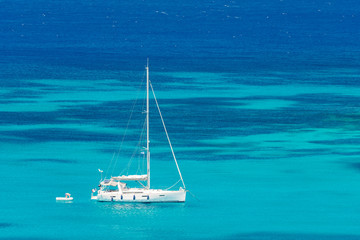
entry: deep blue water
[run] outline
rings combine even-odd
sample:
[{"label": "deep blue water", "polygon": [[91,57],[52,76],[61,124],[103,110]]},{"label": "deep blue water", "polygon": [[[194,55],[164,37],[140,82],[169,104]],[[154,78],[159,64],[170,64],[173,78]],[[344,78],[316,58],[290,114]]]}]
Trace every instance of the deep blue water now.
[{"label": "deep blue water", "polygon": [[[0,158],[1,182],[0,239],[106,239],[249,239],[253,240],[326,239],[360,239],[360,149],[360,29],[360,5],[358,1],[305,1],[274,0],[240,1],[46,1],[0,1]],[[146,57],[150,57],[150,77],[158,98],[189,194],[185,204],[119,204],[90,202],[91,189],[97,185],[100,177],[97,168],[104,169],[107,176],[119,174],[125,167],[139,136],[142,124],[141,106],[134,105],[134,122],[125,130],[134,99],[144,97],[138,88],[144,80]],[[155,118],[156,108],[151,107],[152,185],[165,189],[178,179],[159,119]],[[75,200],[67,204],[55,202],[55,198],[66,192],[71,192]],[[123,144],[122,155],[116,163],[111,160],[118,147],[126,130],[128,135]]]}]

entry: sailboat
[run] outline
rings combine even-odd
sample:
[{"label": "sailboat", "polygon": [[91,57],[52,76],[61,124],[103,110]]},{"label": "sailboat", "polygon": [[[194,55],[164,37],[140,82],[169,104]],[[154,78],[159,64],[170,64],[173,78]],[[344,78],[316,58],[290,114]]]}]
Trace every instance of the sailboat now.
[{"label": "sailboat", "polygon": [[[129,175],[113,176],[109,179],[100,180],[99,189],[96,196],[92,195],[97,192],[94,189],[91,197],[92,200],[96,200],[102,202],[140,202],[144,203],[159,202],[185,202],[186,198],[186,188],[179,166],[177,162],[173,148],[163,119],[161,113],[153,88],[149,79],[149,64],[147,60],[146,73],[146,146],[145,148],[146,152],[146,174],[138,175]],[[153,94],[164,129],[180,179],[177,183],[181,181],[182,185],[178,190],[169,190],[171,187],[167,189],[154,189],[150,187],[150,151],[149,128],[149,86],[150,86]],[[139,183],[141,187],[127,187],[127,182],[134,182],[134,181]]]}]

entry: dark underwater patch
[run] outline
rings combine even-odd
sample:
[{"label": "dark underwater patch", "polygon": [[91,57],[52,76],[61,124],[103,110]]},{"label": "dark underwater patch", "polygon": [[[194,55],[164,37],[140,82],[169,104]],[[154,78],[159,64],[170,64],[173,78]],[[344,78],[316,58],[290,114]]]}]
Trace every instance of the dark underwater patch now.
[{"label": "dark underwater patch", "polygon": [[72,164],[77,163],[77,161],[73,160],[57,159],[23,159],[25,160],[21,160],[21,162],[44,162],[55,163]]},{"label": "dark underwater patch", "polygon": [[52,100],[48,102],[61,103],[93,103],[96,101],[94,100]]},{"label": "dark underwater patch", "polygon": [[0,104],[18,104],[25,103],[23,104],[32,103],[37,103],[37,101],[33,100],[11,100],[1,99],[0,102]]},{"label": "dark underwater patch", "polygon": [[[238,234],[230,236],[221,237],[220,239],[231,240],[356,240],[360,239],[360,235],[356,235],[334,234],[316,234],[292,233],[294,234],[286,233],[265,233],[261,232],[259,233],[250,233]],[[216,239],[218,238],[214,238],[214,240]]]},{"label": "dark underwater patch", "polygon": [[[295,102],[295,108],[302,110],[316,110],[323,111],[340,110],[344,113],[344,110],[351,110],[352,113],[355,108],[360,107],[360,97],[348,95],[327,93],[316,93],[312,94],[299,94],[291,96],[255,96],[241,97],[234,99],[239,102],[243,100],[249,101],[254,100],[261,100],[265,102],[268,100],[278,100],[291,101]],[[292,109],[294,106],[290,106],[286,108]]]},{"label": "dark underwater patch", "polygon": [[[168,131],[172,139],[176,140],[180,146],[191,146],[194,140],[206,140],[226,136],[245,136],[257,134],[263,134],[292,131],[298,129],[311,128],[344,127],[342,123],[346,121],[350,124],[357,124],[359,116],[348,114],[347,119],[339,121],[341,108],[337,101],[346,102],[352,101],[352,105],[348,103],[349,109],[356,106],[357,98],[340,97],[334,100],[334,95],[315,95],[300,95],[293,97],[266,97],[262,96],[242,98],[231,97],[219,98],[159,99],[160,107],[163,103],[162,110]],[[80,123],[86,125],[87,123],[116,128],[125,126],[129,117],[133,99],[124,101],[114,101],[67,106],[59,110],[50,112],[0,112],[0,123],[4,125],[9,124],[23,125]],[[10,137],[32,141],[105,141],[114,140],[119,135],[78,131],[65,129],[49,129],[3,132],[2,140],[7,141]],[[282,109],[243,109],[231,107],[241,105],[241,100],[251,99],[264,100],[269,99],[292,100],[298,103]],[[156,133],[163,131],[160,119],[151,119],[152,138],[156,140],[162,136]],[[138,120],[130,123],[129,129],[138,129],[144,116],[141,116],[141,106],[135,107],[133,118]],[[155,115],[157,110],[152,107],[151,117]],[[322,143],[317,140],[311,143]],[[328,107],[321,107],[324,103]],[[173,104],[177,106],[168,106]]]},{"label": "dark underwater patch", "polygon": [[325,140],[309,141],[309,143],[323,144],[326,145],[359,145],[360,143],[360,138],[346,138],[344,139],[339,139],[329,140]]},{"label": "dark underwater patch", "polygon": [[98,124],[112,125],[119,121],[119,119],[128,119],[130,114],[130,109],[131,103],[119,101],[115,103],[111,102],[96,104],[85,104],[68,107],[63,107],[62,109],[55,111],[30,111],[22,112],[0,111],[0,122],[2,125],[7,124],[26,125],[47,124],[72,123],[76,123],[80,121],[84,124],[89,122],[91,123],[95,122]]},{"label": "dark underwater patch", "polygon": [[[7,68],[4,67],[4,65],[0,65],[2,72],[1,70],[0,77],[1,81],[0,82],[0,86],[2,89],[7,88],[15,88],[13,89],[20,88],[25,88],[42,87],[46,86],[45,84],[35,83],[30,80],[25,76],[21,77],[13,72],[10,71],[6,73]],[[19,69],[24,67],[24,65],[19,65]],[[39,79],[38,77],[35,79]]]},{"label": "dark underwater patch", "polygon": [[[127,100],[122,101],[112,101],[104,102],[97,104],[85,104],[72,106],[68,106],[63,109],[59,111],[59,115],[65,116],[67,118],[71,120],[72,118],[74,121],[81,120],[87,122],[94,122],[108,126],[123,126],[120,124],[126,124],[130,116],[131,112],[131,108],[135,101]],[[142,106],[135,106],[134,110],[134,115],[144,117],[141,114],[143,110]],[[141,105],[142,100],[138,100],[138,104],[136,105]]]},{"label": "dark underwater patch", "polygon": [[324,154],[328,154],[333,152],[332,149],[328,148],[312,148],[310,149],[291,149],[287,150],[293,153],[300,153],[308,155],[313,155]]},{"label": "dark underwater patch", "polygon": [[[166,124],[170,133],[177,134],[180,127],[182,132],[188,132],[191,139],[209,139],[209,136],[230,136],[249,135],[263,133],[271,133],[281,131],[285,131],[291,128],[296,124],[300,124],[304,115],[298,112],[292,112],[289,114],[284,110],[268,110],[246,109],[231,108],[231,106],[237,106],[242,105],[238,98],[190,98],[186,99],[160,99],[166,106],[162,108],[165,120],[169,119],[173,120],[184,119],[181,123],[173,122]],[[176,108],[168,108],[165,104],[179,104]]]},{"label": "dark underwater patch", "polygon": [[[244,154],[223,154],[220,152],[216,150],[196,150],[194,151],[178,151],[176,152],[176,156],[178,156],[178,160],[182,160],[201,161],[205,161],[209,162],[216,161],[224,161],[241,160],[245,160],[254,159],[254,158],[248,155]],[[171,155],[167,154],[163,154],[163,156],[158,158],[165,161],[166,160],[171,159]]]},{"label": "dark underwater patch", "polygon": [[1,95],[1,98],[5,99],[22,98],[34,99],[39,98],[42,94],[42,92],[34,91],[36,90],[22,89],[17,89],[19,90],[14,90],[8,93]]},{"label": "dark underwater patch", "polygon": [[0,124],[3,125],[27,125],[46,124],[53,123],[51,124],[63,123],[70,122],[61,118],[60,112],[56,111],[46,112],[31,112],[33,111],[25,112],[14,112],[0,111]]},{"label": "dark underwater patch", "polygon": [[0,222],[0,228],[6,228],[14,226],[13,224],[4,222]]},{"label": "dark underwater patch", "polygon": [[6,238],[0,237],[0,240],[49,240],[58,239],[56,238],[45,238],[29,237],[4,237]]},{"label": "dark underwater patch", "polygon": [[353,151],[349,152],[343,151],[344,152],[340,151],[342,149],[337,149],[339,150],[333,150],[332,153],[335,154],[341,155],[344,156],[360,156],[360,152],[358,151]]},{"label": "dark underwater patch", "polygon": [[360,98],[356,96],[338,94],[324,93],[316,93],[314,94],[301,94],[291,97],[285,97],[289,100],[294,100],[313,105],[316,105],[324,107],[324,106],[343,107],[359,107],[360,105],[360,101],[359,103]]},{"label": "dark underwater patch", "polygon": [[360,162],[356,162],[352,163],[348,163],[348,166],[353,169],[360,171]]},{"label": "dark underwater patch", "polygon": [[97,142],[108,141],[113,141],[118,136],[113,134],[97,133],[93,132],[62,128],[49,128],[47,129],[37,129],[17,131],[2,131],[1,134],[11,138],[7,140],[13,139],[13,141],[18,141],[33,142],[62,141],[66,142],[67,141],[84,141],[84,142],[88,141],[92,142],[93,141]]}]

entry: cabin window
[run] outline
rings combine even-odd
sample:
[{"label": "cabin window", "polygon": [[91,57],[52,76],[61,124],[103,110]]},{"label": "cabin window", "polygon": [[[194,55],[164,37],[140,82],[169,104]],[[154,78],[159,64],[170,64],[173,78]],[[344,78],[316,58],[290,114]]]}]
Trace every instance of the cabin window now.
[{"label": "cabin window", "polygon": [[117,186],[105,185],[107,186],[103,186],[102,189],[103,191],[110,192],[118,192],[119,190]]}]

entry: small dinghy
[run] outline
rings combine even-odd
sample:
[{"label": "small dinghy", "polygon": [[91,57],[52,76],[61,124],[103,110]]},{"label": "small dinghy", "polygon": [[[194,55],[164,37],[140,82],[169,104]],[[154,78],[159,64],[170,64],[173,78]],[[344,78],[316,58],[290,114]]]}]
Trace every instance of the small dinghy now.
[{"label": "small dinghy", "polygon": [[56,201],[72,201],[73,200],[73,196],[72,198],[70,193],[65,193],[65,197],[56,197]]},{"label": "small dinghy", "polygon": [[[97,190],[95,187],[93,190],[92,188],[91,199],[92,200],[97,200],[97,195],[94,196],[94,193],[98,191]],[[98,170],[101,172],[102,172],[100,169]]]}]

